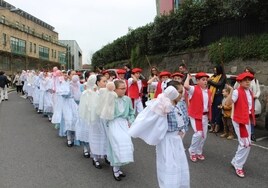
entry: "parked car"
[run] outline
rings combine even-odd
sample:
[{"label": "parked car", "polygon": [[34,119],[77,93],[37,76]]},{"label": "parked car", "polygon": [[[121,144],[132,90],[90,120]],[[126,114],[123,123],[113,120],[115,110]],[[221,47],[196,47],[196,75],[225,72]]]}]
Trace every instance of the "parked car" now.
[{"label": "parked car", "polygon": [[[231,85],[231,86],[235,86],[234,85],[236,82],[236,78],[237,76],[236,75],[226,74],[227,79],[227,83]],[[196,85],[196,80],[195,75],[198,73],[191,73],[193,83]],[[208,73],[206,74],[210,77],[214,75],[212,73]]]}]

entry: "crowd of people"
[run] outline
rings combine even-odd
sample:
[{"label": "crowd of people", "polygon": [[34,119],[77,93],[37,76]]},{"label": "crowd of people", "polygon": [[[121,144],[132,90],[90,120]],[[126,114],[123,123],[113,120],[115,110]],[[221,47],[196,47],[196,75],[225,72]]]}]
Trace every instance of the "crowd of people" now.
[{"label": "crowd of people", "polygon": [[[165,71],[159,72],[156,67],[151,67],[150,77],[147,82],[148,100],[145,106],[142,102],[143,87],[141,77],[142,69],[125,66],[125,69],[118,69],[116,74],[104,70],[98,73],[86,71],[83,75],[79,75],[74,71],[61,71],[56,67],[50,72],[23,71],[14,78],[13,82],[17,87],[17,92],[21,92],[33,105],[37,112],[44,114],[59,131],[59,136],[66,137],[66,143],[68,147],[83,145],[83,156],[92,158],[92,163],[97,169],[101,169],[104,163],[109,164],[113,170],[112,175],[116,181],[120,181],[126,176],[121,167],[134,161],[133,156],[134,148],[131,137],[140,138],[148,144],[156,146],[157,175],[159,186],[163,188],[178,187],[190,187],[190,180],[188,163],[183,144],[183,139],[190,125],[194,131],[188,152],[190,161],[194,162],[201,161],[206,159],[203,149],[207,136],[207,132],[218,132],[221,125],[223,130],[222,138],[233,139],[236,135],[239,143],[237,151],[231,163],[234,167],[236,175],[240,177],[245,177],[243,168],[250,151],[251,140],[255,139],[254,135],[255,115],[260,112],[256,104],[260,93],[258,81],[254,77],[254,71],[248,67],[236,78],[237,82],[234,87],[226,83],[226,78],[223,68],[219,65],[214,68],[214,74],[211,78],[205,72],[200,72],[195,75],[197,82],[194,86],[190,75],[185,65],[181,64],[178,72],[172,73]],[[3,77],[1,72],[0,77],[0,89],[5,87],[2,83]],[[207,131],[210,123],[211,129]]]}]

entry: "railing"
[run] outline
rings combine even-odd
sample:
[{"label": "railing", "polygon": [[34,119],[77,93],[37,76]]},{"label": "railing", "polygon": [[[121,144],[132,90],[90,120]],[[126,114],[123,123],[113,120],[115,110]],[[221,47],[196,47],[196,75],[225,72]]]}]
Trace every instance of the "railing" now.
[{"label": "railing", "polygon": [[42,39],[52,43],[55,44],[59,45],[60,46],[66,47],[66,45],[61,43],[57,40],[54,40],[50,37],[46,36],[43,34],[38,33],[32,30],[27,29],[29,28],[23,28],[23,26],[19,25],[18,25],[15,23],[8,21],[10,20],[0,18],[0,24],[1,24],[5,25],[14,29],[17,29],[21,31],[34,36]]},{"label": "railing", "polygon": [[238,19],[240,20],[233,20],[208,26],[202,29],[201,34],[201,44],[202,46],[206,46],[221,39],[223,37],[241,37],[241,38],[247,35],[256,34],[268,33],[268,23],[261,23],[260,21],[256,20]]}]

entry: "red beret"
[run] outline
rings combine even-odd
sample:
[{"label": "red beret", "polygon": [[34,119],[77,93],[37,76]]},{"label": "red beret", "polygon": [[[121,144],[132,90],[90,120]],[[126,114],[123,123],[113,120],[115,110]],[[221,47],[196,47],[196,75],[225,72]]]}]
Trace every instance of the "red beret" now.
[{"label": "red beret", "polygon": [[178,76],[182,78],[185,76],[181,73],[177,72],[175,74],[174,72],[171,76],[171,77]]},{"label": "red beret", "polygon": [[102,73],[103,75],[107,73],[109,73],[109,71],[107,70],[103,70]]},{"label": "red beret", "polygon": [[250,78],[252,81],[254,79],[254,75],[252,75],[252,74],[248,72],[244,72],[244,73],[239,74],[236,79],[236,81],[241,81],[246,78]]},{"label": "red beret", "polygon": [[202,72],[200,72],[195,75],[196,79],[201,79],[199,78],[205,77],[209,78],[209,77],[206,73]]},{"label": "red beret", "polygon": [[167,71],[164,71],[160,73],[159,77],[166,76],[170,77],[171,75],[171,73]]},{"label": "red beret", "polygon": [[126,70],[120,69],[118,69],[117,72],[119,74],[125,74],[126,72]]},{"label": "red beret", "polygon": [[133,70],[132,68],[132,73],[135,73],[142,72],[142,69],[138,68],[134,68]]}]

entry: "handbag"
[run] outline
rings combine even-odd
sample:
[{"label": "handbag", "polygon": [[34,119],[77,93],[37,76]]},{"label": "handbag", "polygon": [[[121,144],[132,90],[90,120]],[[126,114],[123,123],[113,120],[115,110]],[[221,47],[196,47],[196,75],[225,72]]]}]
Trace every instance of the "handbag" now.
[{"label": "handbag", "polygon": [[261,114],[261,107],[262,109],[261,104],[258,98],[256,98],[255,101],[255,115]]}]

